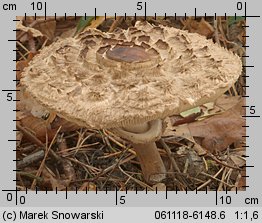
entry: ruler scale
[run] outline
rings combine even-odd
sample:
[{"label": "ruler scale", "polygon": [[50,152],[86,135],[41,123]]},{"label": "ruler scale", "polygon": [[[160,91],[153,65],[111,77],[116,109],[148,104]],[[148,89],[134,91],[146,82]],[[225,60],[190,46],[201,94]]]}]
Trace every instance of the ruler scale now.
[{"label": "ruler scale", "polygon": [[[114,0],[105,2],[100,0],[89,2],[80,0],[73,2],[31,1],[4,1],[0,3],[2,33],[1,37],[2,71],[0,87],[1,119],[1,138],[2,146],[0,160],[1,181],[0,186],[0,222],[29,222],[39,220],[49,222],[89,222],[135,222],[230,222],[262,222],[262,198],[260,188],[262,188],[262,180],[260,171],[262,167],[261,133],[262,125],[260,116],[262,103],[260,99],[261,89],[259,85],[261,80],[261,58],[260,54],[262,33],[261,29],[260,6],[260,1],[223,1],[211,2],[207,0],[193,1],[167,1],[163,2],[141,1],[131,1],[125,2]],[[67,190],[59,191],[56,187],[56,191],[40,190],[37,186],[33,191],[28,188],[24,191],[20,191],[16,175],[21,170],[15,167],[21,160],[16,157],[18,139],[16,139],[16,133],[20,131],[15,125],[21,121],[15,117],[16,112],[17,92],[16,85],[18,81],[15,76],[18,70],[14,64],[19,61],[15,56],[17,52],[16,45],[20,40],[16,38],[16,22],[19,21],[16,16],[24,15],[25,19],[32,15],[36,21],[39,15],[47,19],[51,15],[56,20],[62,17],[65,21],[72,15],[76,20],[80,15],[86,19],[87,15],[97,17],[102,15],[106,21],[108,16],[116,18],[121,15],[126,19],[129,15],[135,18],[142,17],[146,20],[152,18],[172,16],[176,19],[183,16],[185,20],[191,15],[195,20],[200,16],[207,20],[207,16],[214,16],[215,20],[219,15],[226,19],[231,15],[236,19],[241,16],[247,23],[241,27],[247,31],[242,37],[246,38],[246,42],[242,47],[247,51],[243,56],[246,61],[242,68],[247,72],[241,76],[247,80],[242,87],[246,93],[243,97],[247,99],[247,105],[243,106],[247,113],[241,117],[246,118],[246,123],[242,127],[246,129],[246,134],[241,137],[247,142],[240,146],[246,149],[246,165],[242,166],[247,170],[245,176],[247,183],[244,187],[244,191],[225,191],[191,190],[186,187],[186,191],[171,190],[159,191],[157,187],[152,191],[147,188],[141,191],[139,187],[132,191],[105,187],[105,191],[80,191],[76,186],[74,191]]]}]

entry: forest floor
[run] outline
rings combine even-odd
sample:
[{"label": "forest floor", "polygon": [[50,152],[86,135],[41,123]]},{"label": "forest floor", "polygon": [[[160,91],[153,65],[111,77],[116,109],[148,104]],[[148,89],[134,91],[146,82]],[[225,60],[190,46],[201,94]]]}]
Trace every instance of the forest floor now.
[{"label": "forest floor", "polygon": [[[17,140],[17,160],[18,158],[17,186],[20,190],[34,190],[36,186],[40,190],[75,190],[76,188],[80,191],[107,190],[146,190],[156,190],[184,190],[245,190],[246,183],[245,176],[246,153],[245,146],[245,127],[246,120],[242,117],[245,113],[245,99],[241,96],[245,95],[245,69],[243,69],[242,75],[231,89],[215,101],[208,103],[175,116],[166,118],[167,127],[162,138],[157,143],[161,156],[167,168],[167,179],[155,185],[148,185],[143,178],[140,166],[131,145],[108,130],[98,130],[79,127],[63,119],[56,114],[50,113],[41,118],[33,116],[27,105],[31,101],[23,90],[17,93],[17,99],[22,100],[17,103],[17,119],[21,120],[17,123]],[[17,45],[17,59],[21,60],[17,64],[17,81],[20,80],[22,71],[40,50],[60,38],[66,38],[72,36],[88,27],[96,28],[106,32],[112,32],[118,28],[125,29],[134,25],[137,20],[141,20],[145,18],[123,17],[108,17],[105,21],[103,17],[94,18],[70,17],[60,17],[47,17],[46,21],[43,17],[26,17],[18,17],[22,21],[17,23],[17,37],[20,41]],[[246,21],[239,17],[190,17],[178,17],[148,17],[147,21],[157,26],[160,24],[174,27],[203,35],[238,55],[242,60],[243,65],[245,65],[245,56],[246,32],[244,26]],[[16,89],[24,89],[18,81]]]}]

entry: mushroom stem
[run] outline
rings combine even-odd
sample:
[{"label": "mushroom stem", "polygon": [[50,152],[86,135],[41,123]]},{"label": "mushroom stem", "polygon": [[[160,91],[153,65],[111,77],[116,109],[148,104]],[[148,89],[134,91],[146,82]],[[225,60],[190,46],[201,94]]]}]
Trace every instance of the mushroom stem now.
[{"label": "mushroom stem", "polygon": [[156,146],[155,141],[159,139],[161,136],[163,128],[162,124],[162,120],[158,119],[159,120],[155,120],[138,124],[126,126],[122,128],[113,129],[118,135],[130,141],[133,146],[136,153],[142,169],[143,175],[147,183],[152,184],[157,183],[165,179],[166,175],[166,169],[159,153]]},{"label": "mushroom stem", "polygon": [[157,149],[156,144],[155,142],[151,142],[143,144],[138,144],[132,143],[134,149],[137,155],[138,160],[139,160],[144,177],[147,183],[157,183],[162,181],[166,176],[166,169],[159,153]]}]

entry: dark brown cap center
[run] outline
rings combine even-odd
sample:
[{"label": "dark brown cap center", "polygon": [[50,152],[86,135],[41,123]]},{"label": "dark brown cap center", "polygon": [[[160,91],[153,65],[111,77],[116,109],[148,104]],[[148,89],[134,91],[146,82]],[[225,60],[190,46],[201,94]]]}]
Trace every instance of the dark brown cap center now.
[{"label": "dark brown cap center", "polygon": [[148,61],[150,58],[150,54],[147,53],[143,47],[137,46],[122,46],[116,45],[112,50],[108,50],[106,53],[107,58],[117,61],[122,62],[132,63],[133,62],[141,62]]}]

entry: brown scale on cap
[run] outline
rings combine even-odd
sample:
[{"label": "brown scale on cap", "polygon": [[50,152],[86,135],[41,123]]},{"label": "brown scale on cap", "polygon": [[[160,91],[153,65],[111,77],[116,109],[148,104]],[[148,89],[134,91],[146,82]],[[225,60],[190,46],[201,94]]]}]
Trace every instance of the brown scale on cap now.
[{"label": "brown scale on cap", "polygon": [[137,22],[135,26],[125,30],[118,30],[114,33],[104,33],[96,29],[91,28],[75,37],[60,40],[43,49],[40,54],[36,55],[22,74],[21,83],[26,86],[27,90],[40,104],[58,112],[61,116],[82,126],[100,129],[104,128],[111,129],[132,143],[140,161],[146,181],[151,183],[161,181],[165,176],[165,168],[156,147],[154,142],[161,137],[163,127],[161,120],[170,115],[177,114],[191,108],[216,99],[233,85],[241,73],[242,68],[241,59],[236,55],[198,34],[192,33],[174,28],[161,26],[156,27],[146,22]]},{"label": "brown scale on cap", "polygon": [[150,54],[148,54],[142,46],[137,46],[137,45],[130,47],[131,46],[126,46],[116,45],[115,47],[111,49],[106,52],[106,57],[109,59],[120,62],[133,63],[138,62],[142,62],[150,60]]}]

